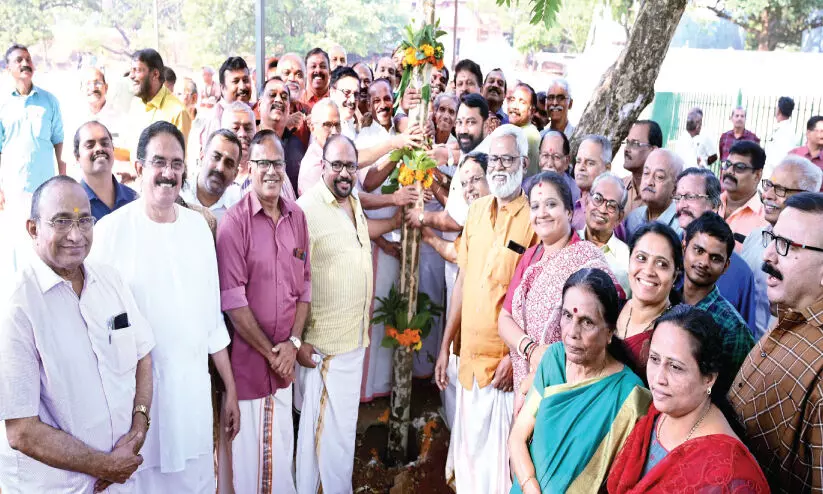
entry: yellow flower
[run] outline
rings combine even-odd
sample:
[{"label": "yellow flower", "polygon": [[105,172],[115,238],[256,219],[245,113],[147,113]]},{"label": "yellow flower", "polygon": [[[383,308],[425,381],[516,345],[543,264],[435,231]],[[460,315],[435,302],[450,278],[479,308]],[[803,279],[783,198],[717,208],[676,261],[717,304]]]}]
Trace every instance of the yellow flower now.
[{"label": "yellow flower", "polygon": [[425,188],[429,188],[433,185],[434,178],[433,174],[429,173],[427,173],[426,177],[423,181],[423,185]]},{"label": "yellow flower", "polygon": [[415,179],[422,182],[424,179],[426,174],[425,171],[421,170],[417,170],[413,173],[415,174]]},{"label": "yellow flower", "polygon": [[422,341],[418,341],[417,343],[412,346],[412,349],[416,351],[417,351],[421,350],[422,346]]},{"label": "yellow flower", "polygon": [[425,57],[429,57],[433,55],[434,53],[434,49],[431,45],[427,44],[425,44],[421,46],[421,51],[424,53]]},{"label": "yellow flower", "polygon": [[400,184],[405,186],[413,183],[415,179],[415,175],[413,171],[405,167],[401,167],[398,177],[398,181]]}]

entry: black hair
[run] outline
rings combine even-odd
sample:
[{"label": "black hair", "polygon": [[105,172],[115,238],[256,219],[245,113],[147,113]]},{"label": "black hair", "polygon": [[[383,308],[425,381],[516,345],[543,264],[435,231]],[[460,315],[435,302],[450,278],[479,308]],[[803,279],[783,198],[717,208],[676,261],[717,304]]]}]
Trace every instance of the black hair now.
[{"label": "black hair", "polygon": [[248,72],[249,68],[246,62],[242,57],[237,57],[233,56],[227,58],[219,68],[219,83],[221,87],[225,87],[225,73],[228,71],[233,71],[244,70]]},{"label": "black hair", "polygon": [[458,107],[459,112],[459,106],[465,105],[471,108],[476,108],[480,110],[481,117],[484,123],[489,118],[489,108],[487,100],[479,94],[475,93],[466,93],[461,97],[460,104]]},{"label": "black hair", "polygon": [[28,50],[27,46],[18,43],[14,43],[6,50],[5,54],[4,59],[7,63],[9,62],[9,58],[12,53],[17,50],[22,50],[27,52],[30,54],[29,50]]},{"label": "black hair", "polygon": [[285,148],[282,141],[278,135],[273,130],[269,129],[264,129],[257,132],[253,137],[250,142],[249,147],[249,153],[252,147],[258,145],[262,144],[266,139],[271,139],[280,145],[285,153]]},{"label": "black hair", "polygon": [[242,155],[242,144],[236,134],[230,130],[226,129],[218,129],[211,133],[208,137],[204,144],[203,150],[205,151],[209,146],[212,141],[218,136],[222,137],[231,143],[237,146],[238,150]]},{"label": "black hair", "polygon": [[524,82],[518,82],[514,88],[526,88],[530,92],[531,96],[531,104],[532,110],[537,110],[537,98],[536,93],[532,86]]},{"label": "black hair", "polygon": [[161,84],[165,81],[163,72],[164,64],[161,55],[155,50],[151,48],[146,48],[135,52],[132,57],[132,59],[145,64],[151,73],[152,70],[158,70],[160,82]]},{"label": "black hair", "polygon": [[279,61],[279,57],[272,57],[268,60],[267,65],[267,71],[272,69],[276,69],[278,65]]},{"label": "black hair", "polygon": [[715,209],[721,204],[721,185],[719,180],[715,174],[709,169],[705,168],[691,167],[682,171],[676,178],[676,183],[686,176],[700,176],[704,178],[705,193]]},{"label": "black hair", "polygon": [[382,84],[387,84],[389,88],[391,94],[393,95],[393,83],[388,78],[382,77],[371,81],[373,82],[369,85],[368,90],[369,91],[379,83]]},{"label": "black hair", "polygon": [[464,161],[470,159],[475,162],[480,166],[484,173],[487,171],[488,159],[488,154],[478,151],[471,151],[465,156]]},{"label": "black hair", "polygon": [[687,246],[696,234],[703,233],[715,238],[726,244],[726,260],[729,260],[735,247],[735,241],[733,233],[728,224],[715,212],[707,211],[690,223],[685,230],[685,242]]},{"label": "black hair", "polygon": [[504,88],[504,92],[507,91],[507,82],[505,76],[505,75],[502,69],[498,67],[491,69],[487,74],[483,82],[484,86],[489,76],[492,72],[498,72],[503,76]]},{"label": "black hair", "polygon": [[[285,86],[286,82],[279,76],[274,76],[267,79],[264,83],[260,89],[258,96],[258,100],[262,98],[268,84],[272,81],[277,81]],[[286,91],[287,97],[287,102],[291,102],[291,96],[288,90]]]},{"label": "black hair", "polygon": [[361,61],[356,63],[350,68],[355,69],[357,68],[355,67],[361,66],[366,67],[369,72],[372,79],[373,81],[374,77],[374,73],[371,67],[366,63],[362,61]]},{"label": "black hair", "polygon": [[634,125],[643,125],[647,126],[648,130],[649,144],[658,148],[663,148],[663,138],[662,131],[660,125],[656,122],[652,120],[637,120]]},{"label": "black hair", "polygon": [[729,150],[729,155],[734,154],[751,158],[753,168],[756,170],[762,170],[765,164],[766,158],[766,154],[762,147],[753,141],[743,140],[735,142]]},{"label": "black hair", "polygon": [[813,131],[815,127],[818,122],[823,121],[823,116],[817,115],[813,116],[808,120],[807,125],[807,131]]},{"label": "black hair", "polygon": [[441,70],[441,71],[443,74],[447,84],[448,84],[449,79],[450,75],[449,69],[444,65]]},{"label": "black hair", "polygon": [[329,148],[333,143],[339,140],[343,140],[354,149],[355,153],[355,158],[356,162],[359,162],[359,154],[357,148],[352,140],[346,136],[342,134],[335,134],[328,137],[324,146],[322,154],[323,159],[325,159]]},{"label": "black hair", "polygon": [[547,129],[547,130],[541,137],[538,149],[541,149],[543,143],[546,138],[550,136],[554,136],[559,134],[563,140],[563,152],[566,156],[570,155],[570,143],[568,138],[564,132],[556,131]]},{"label": "black hair", "polygon": [[138,161],[142,161],[146,159],[146,149],[150,141],[155,137],[161,134],[168,134],[174,137],[180,145],[185,158],[185,140],[183,135],[179,129],[172,124],[166,121],[157,121],[144,128],[139,137],[136,152],[136,157]]},{"label": "black hair", "polygon": [[570,212],[574,211],[574,208],[570,189],[566,181],[561,174],[551,171],[543,171],[532,177],[526,184],[526,195],[529,199],[532,191],[537,184],[546,183],[554,187],[561,199],[564,207],[566,211]]},{"label": "black hair", "polygon": [[306,55],[304,61],[308,67],[308,59],[312,56],[319,54],[322,54],[326,61],[327,65],[330,65],[330,58],[327,52],[320,48],[317,47],[310,50]]},{"label": "black hair", "polygon": [[35,220],[39,219],[39,204],[41,201],[41,197],[47,188],[54,184],[64,183],[69,184],[80,184],[73,178],[66,175],[55,175],[44,182],[36,188],[32,196],[30,215],[30,220]]},{"label": "black hair", "polygon": [[[639,227],[631,237],[628,244],[631,256],[639,240],[646,235],[654,233],[660,235],[666,239],[672,251],[675,271],[674,275],[676,279],[679,274],[683,272],[684,266],[682,243],[679,237],[671,227],[662,223],[655,221],[651,221]],[[672,289],[669,295],[669,299],[672,304],[677,304],[682,300],[676,289]]]},{"label": "black hair", "polygon": [[817,192],[802,192],[791,196],[784,204],[784,208],[793,208],[805,212],[817,214],[823,214],[823,193]]},{"label": "black hair", "polygon": [[482,71],[479,65],[475,62],[469,59],[463,59],[456,64],[454,70],[455,82],[457,73],[464,71],[468,71],[472,73],[475,77],[477,82],[478,88],[482,87],[483,83],[483,76]]},{"label": "black hair", "polygon": [[662,323],[670,323],[689,333],[692,338],[692,354],[696,361],[700,372],[704,377],[716,373],[721,373],[724,369],[724,362],[732,357],[724,354],[722,329],[708,312],[686,304],[680,304],[673,307],[655,320],[653,328],[655,331]]},{"label": "black hair", "polygon": [[85,123],[80,126],[76,131],[74,135],[73,142],[73,150],[75,158],[79,158],[80,134],[81,130],[91,125],[97,125],[103,128],[106,132],[108,136],[110,141],[113,141],[112,135],[109,130],[102,122],[93,120]]},{"label": "black hair", "polygon": [[780,113],[789,119],[792,115],[795,107],[795,103],[793,99],[789,97],[783,96],[778,99],[777,107]]},{"label": "black hair", "polygon": [[169,82],[173,85],[176,83],[177,79],[175,72],[169,67],[168,66],[164,66],[163,71],[163,78],[165,82]]},{"label": "black hair", "polygon": [[336,85],[338,81],[342,79],[347,77],[351,77],[355,79],[360,83],[360,79],[356,72],[350,67],[346,66],[339,66],[332,71],[330,77],[330,87],[334,87],[336,90]]}]

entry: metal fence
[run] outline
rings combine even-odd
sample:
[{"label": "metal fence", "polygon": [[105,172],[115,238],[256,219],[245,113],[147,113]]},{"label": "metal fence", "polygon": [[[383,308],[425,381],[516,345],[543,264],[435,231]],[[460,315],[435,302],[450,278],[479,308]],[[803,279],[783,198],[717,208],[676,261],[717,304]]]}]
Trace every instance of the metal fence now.
[{"label": "metal fence", "polygon": [[[747,110],[746,128],[761,138],[761,145],[765,146],[767,140],[772,133],[775,125],[775,110],[778,100],[782,95],[763,95],[747,94],[740,90],[736,93],[678,93],[664,92],[656,93],[649,117],[659,123],[662,129],[664,146],[671,148],[679,137],[686,132],[685,127],[688,112],[695,107],[701,108],[704,114],[702,131],[716,140],[724,132],[732,128],[730,118],[733,109],[739,105]],[[811,116],[823,114],[823,96],[793,96],[795,107],[791,120],[794,126],[797,146],[802,145],[805,141],[806,123]]]}]

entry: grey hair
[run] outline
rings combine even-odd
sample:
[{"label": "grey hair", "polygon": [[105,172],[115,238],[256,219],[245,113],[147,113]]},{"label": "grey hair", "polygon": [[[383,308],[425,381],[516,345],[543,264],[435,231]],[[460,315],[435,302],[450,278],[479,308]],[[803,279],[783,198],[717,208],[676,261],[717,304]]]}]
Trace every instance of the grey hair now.
[{"label": "grey hair", "polygon": [[597,176],[593,182],[590,191],[594,191],[600,182],[605,181],[610,181],[617,185],[620,191],[620,197],[619,204],[621,209],[625,208],[628,198],[628,193],[626,186],[621,178],[614,174],[609,172],[605,172]]},{"label": "grey hair", "polygon": [[572,100],[573,98],[571,90],[570,85],[567,79],[558,77],[551,80],[547,86],[547,91],[556,85],[560,86],[566,93],[569,99]]},{"label": "grey hair", "polygon": [[742,110],[744,112],[744,116],[747,116],[747,111],[744,107],[740,106],[736,106],[732,111],[730,115],[731,116],[733,116],[734,112],[738,110]]},{"label": "grey hair", "polygon": [[710,169],[704,168],[691,167],[684,170],[677,175],[676,183],[679,183],[681,179],[687,176],[698,176],[703,177],[705,193],[708,197],[708,199],[712,206],[715,210],[721,205],[721,185],[719,180],[715,174]]},{"label": "grey hair", "polygon": [[518,151],[521,157],[528,157],[529,153],[529,145],[527,137],[522,129],[512,124],[505,124],[496,128],[488,138],[490,143],[495,139],[508,136],[514,137],[516,141]]},{"label": "grey hair", "polygon": [[301,68],[304,73],[306,72],[306,68],[304,60],[301,56],[294,52],[289,52],[280,57],[278,61],[278,65],[287,59],[292,59],[298,62]]},{"label": "grey hair", "polygon": [[226,116],[235,113],[243,112],[250,116],[252,122],[255,122],[255,118],[254,113],[249,105],[239,100],[236,100],[223,110],[223,115],[221,118],[221,128],[223,125],[222,123]]},{"label": "grey hair", "polygon": [[312,110],[310,115],[312,122],[316,124],[315,119],[315,115],[319,113],[323,108],[333,108],[339,112],[339,107],[331,98],[327,97],[316,102]]},{"label": "grey hair", "polygon": [[[654,150],[650,154],[663,154],[666,158],[667,164],[671,169],[673,177],[678,177],[683,171],[685,164],[682,158],[677,154],[670,150],[663,148],[658,148]],[[647,159],[648,162],[648,156]]]},{"label": "grey hair", "polygon": [[601,159],[604,164],[610,164],[612,160],[613,154],[612,146],[610,140],[606,137],[602,135],[596,134],[588,134],[581,139],[581,144],[586,141],[591,141],[596,143],[600,145],[601,149]]},{"label": "grey hair", "polygon": [[441,100],[445,98],[448,98],[454,101],[455,105],[458,106],[459,102],[455,94],[450,92],[445,92],[440,94],[435,98],[433,106],[435,111],[439,108]]},{"label": "grey hair", "polygon": [[798,155],[788,155],[779,162],[777,169],[784,166],[796,169],[799,173],[798,189],[799,188],[809,192],[818,192],[823,184],[823,171],[806,158]]},{"label": "grey hair", "polygon": [[212,75],[216,74],[215,73],[215,69],[209,66],[203,66],[202,69],[203,70]]}]

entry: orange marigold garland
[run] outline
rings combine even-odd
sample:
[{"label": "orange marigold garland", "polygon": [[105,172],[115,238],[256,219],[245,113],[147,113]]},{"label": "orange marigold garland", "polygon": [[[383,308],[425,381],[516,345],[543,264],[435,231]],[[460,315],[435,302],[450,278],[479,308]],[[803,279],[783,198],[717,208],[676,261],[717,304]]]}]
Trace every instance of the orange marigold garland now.
[{"label": "orange marigold garland", "polygon": [[407,298],[399,293],[396,287],[392,287],[388,295],[384,298],[377,298],[381,308],[375,310],[374,317],[372,323],[376,324],[383,323],[385,327],[385,335],[381,343],[383,347],[391,348],[404,347],[412,351],[419,351],[422,347],[422,341],[429,334],[434,317],[442,314],[443,308],[433,303],[427,295],[422,292],[418,294],[417,310],[410,321],[407,317]]}]

